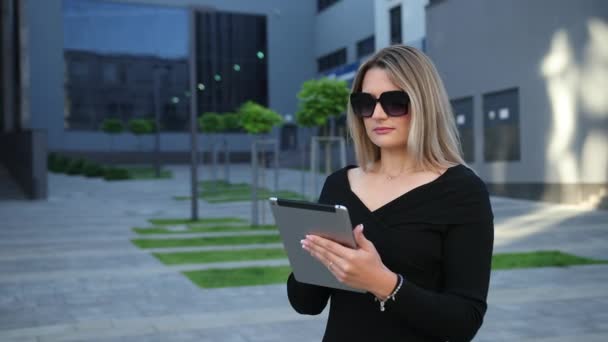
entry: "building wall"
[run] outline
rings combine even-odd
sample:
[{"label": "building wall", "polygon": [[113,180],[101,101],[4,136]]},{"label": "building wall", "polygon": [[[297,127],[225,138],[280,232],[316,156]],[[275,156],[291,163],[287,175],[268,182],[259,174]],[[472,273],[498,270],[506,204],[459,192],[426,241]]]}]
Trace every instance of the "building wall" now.
[{"label": "building wall", "polygon": [[[314,51],[314,16],[316,12],[316,3],[307,1],[287,2],[279,0],[270,0],[259,2],[244,0],[233,1],[205,0],[123,0],[115,2],[177,6],[181,7],[196,6],[210,6],[218,10],[266,15],[268,28],[269,106],[282,114],[294,113],[297,105],[295,96],[302,82],[313,77],[316,73],[316,67]],[[28,26],[30,81],[29,97],[31,101],[31,128],[48,128],[49,150],[98,151],[106,150],[110,144],[109,137],[101,133],[64,130],[64,72],[62,8],[62,0],[48,0],[44,1],[26,1],[26,14]],[[161,139],[162,151],[185,151],[189,145],[189,137],[187,133],[164,133]],[[112,144],[122,150],[138,150],[138,140],[130,134],[121,134]],[[234,148],[247,150],[250,145],[250,138],[244,135],[235,141]],[[142,147],[151,148],[153,139],[149,139]]]},{"label": "building wall", "polygon": [[428,0],[375,0],[374,4],[376,43],[376,51],[390,45],[390,40],[389,11],[396,6],[401,5],[402,17],[402,35],[403,39],[402,43],[422,49],[423,47],[422,42],[426,35],[425,20],[425,10]]},{"label": "building wall", "polygon": [[[608,40],[608,3],[600,0],[548,0],[526,1],[471,0],[467,1],[445,0],[429,5],[426,12],[427,51],[439,70],[451,99],[473,96],[474,142],[474,161],[472,165],[489,184],[529,184],[537,187],[540,194],[551,192],[564,193],[569,185],[586,184],[596,188],[605,188],[608,181],[608,101],[605,93],[608,88],[608,55],[605,47]],[[520,160],[485,162],[484,157],[484,116],[491,114],[483,112],[483,94],[515,88],[518,92]]]},{"label": "building wall", "polygon": [[314,61],[319,57],[344,47],[347,47],[347,64],[357,61],[357,57],[356,46],[357,42],[374,34],[374,12],[373,2],[368,0],[341,0],[316,15],[315,20],[312,24],[315,32]]}]

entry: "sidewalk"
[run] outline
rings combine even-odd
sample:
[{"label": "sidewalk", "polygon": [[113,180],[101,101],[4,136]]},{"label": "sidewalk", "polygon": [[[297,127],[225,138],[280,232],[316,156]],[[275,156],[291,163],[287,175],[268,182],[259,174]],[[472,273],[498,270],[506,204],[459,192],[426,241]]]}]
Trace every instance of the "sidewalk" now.
[{"label": "sidewalk", "polygon": [[[175,178],[164,180],[110,182],[49,173],[49,201],[0,201],[0,341],[284,341],[288,336],[291,341],[319,341],[323,333],[326,312],[316,318],[297,315],[288,305],[284,284],[211,290],[199,288],[178,272],[186,269],[203,269],[204,265],[164,266],[148,252],[133,246],[129,240],[135,236],[130,227],[148,225],[146,220],[153,217],[174,218],[189,218],[190,202],[172,200],[173,196],[189,195],[189,166],[171,166]],[[502,271],[493,271],[488,310],[484,324],[475,341],[608,341],[608,265]],[[495,252],[549,249],[608,260],[608,211],[589,211],[574,207],[492,197],[496,225]],[[217,217],[230,216],[250,219],[251,205],[247,202],[210,205],[200,200],[200,217]],[[301,171],[282,170],[279,188],[301,192]],[[231,170],[232,182],[251,182],[251,174],[248,165],[236,165]],[[267,172],[267,184],[272,187],[272,172]],[[264,218],[267,224],[272,220],[267,209]],[[235,267],[239,263],[226,264],[220,267]],[[207,178],[208,170],[203,170],[201,179]],[[324,176],[318,176],[320,190]],[[305,177],[307,188],[311,179]]]}]

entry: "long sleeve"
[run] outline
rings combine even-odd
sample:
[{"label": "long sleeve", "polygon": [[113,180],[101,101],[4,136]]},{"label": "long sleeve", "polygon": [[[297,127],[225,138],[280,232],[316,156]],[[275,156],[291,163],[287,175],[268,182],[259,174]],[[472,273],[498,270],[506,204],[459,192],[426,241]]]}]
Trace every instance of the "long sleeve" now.
[{"label": "long sleeve", "polygon": [[478,183],[472,186],[479,190],[470,192],[470,208],[478,219],[467,219],[466,223],[448,224],[443,241],[442,255],[443,285],[442,291],[431,291],[420,287],[406,279],[394,302],[387,303],[387,309],[405,319],[409,325],[426,334],[450,341],[468,341],[473,338],[481,325],[487,308],[486,300],[489,286],[494,235],[493,218],[488,194],[484,186]]},{"label": "long sleeve", "polygon": [[[291,272],[287,281],[287,292],[290,303],[296,312],[301,314],[316,315],[321,313],[326,306],[332,290],[326,287],[298,282]],[[318,202],[325,204],[330,204],[331,201],[330,197],[333,179],[331,176],[326,179]]]}]

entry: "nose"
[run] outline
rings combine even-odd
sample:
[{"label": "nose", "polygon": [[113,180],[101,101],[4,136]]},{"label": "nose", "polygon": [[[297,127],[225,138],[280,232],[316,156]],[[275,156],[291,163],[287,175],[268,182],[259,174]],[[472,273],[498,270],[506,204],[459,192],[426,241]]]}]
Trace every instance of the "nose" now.
[{"label": "nose", "polygon": [[388,116],[384,111],[384,110],[379,101],[377,101],[375,105],[374,110],[371,117],[369,118],[378,119],[384,119],[388,118]]}]

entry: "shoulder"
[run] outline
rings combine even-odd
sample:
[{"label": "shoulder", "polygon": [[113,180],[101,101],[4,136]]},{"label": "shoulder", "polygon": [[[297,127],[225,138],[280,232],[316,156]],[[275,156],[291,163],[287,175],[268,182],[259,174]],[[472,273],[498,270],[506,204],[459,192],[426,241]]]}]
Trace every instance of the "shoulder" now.
[{"label": "shoulder", "polygon": [[352,175],[360,172],[360,168],[355,165],[348,165],[344,167],[337,170],[332,173],[326,178],[325,183],[331,185],[348,186],[349,173]]},{"label": "shoulder", "polygon": [[462,191],[469,192],[478,192],[487,193],[487,189],[485,183],[472,169],[467,166],[462,164],[458,164],[458,165],[451,167],[446,170],[444,175],[446,180],[449,185],[453,186]]},{"label": "shoulder", "polygon": [[444,200],[448,203],[450,208],[459,208],[457,211],[464,216],[472,215],[474,217],[488,219],[493,218],[492,210],[488,191],[484,182],[474,171],[465,165],[460,164],[447,169],[445,176],[442,194]]}]

